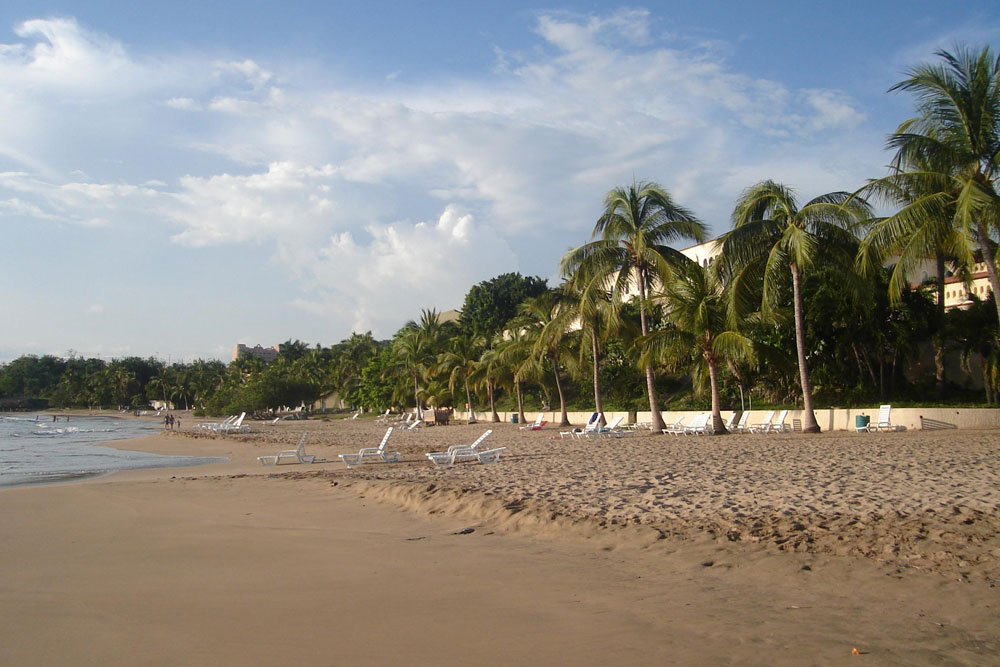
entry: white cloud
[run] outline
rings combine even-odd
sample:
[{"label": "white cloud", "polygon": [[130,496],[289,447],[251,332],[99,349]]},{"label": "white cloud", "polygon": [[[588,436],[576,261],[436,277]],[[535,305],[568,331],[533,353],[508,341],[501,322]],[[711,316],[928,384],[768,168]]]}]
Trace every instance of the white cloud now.
[{"label": "white cloud", "polygon": [[299,292],[295,301],[303,311],[326,316],[342,330],[374,328],[383,336],[424,307],[457,305],[471,284],[509,270],[550,275],[567,247],[586,241],[605,191],[635,178],[660,181],[682,203],[721,229],[740,189],[764,177],[784,179],[808,192],[857,187],[870,170],[880,139],[861,151],[843,136],[864,126],[865,115],[843,90],[797,89],[743,72],[727,60],[729,46],[706,43],[683,49],[651,33],[649,12],[626,9],[594,17],[550,12],[537,18],[538,43],[528,52],[498,52],[496,69],[483,79],[409,84],[397,76],[325,87],[295,77],[295,71],[248,58],[223,59],[195,54],[136,56],[120,43],[67,19],[35,19],[16,29],[20,42],[0,46],[0,167],[0,216],[83,226],[148,226],[151,244],[169,238],[185,250],[253,243],[269,250],[272,263]]},{"label": "white cloud", "polygon": [[471,285],[503,272],[517,270],[517,256],[506,241],[491,227],[477,223],[471,214],[449,205],[434,222],[375,224],[367,226],[360,241],[353,233],[346,232],[335,235],[314,254],[298,249],[286,248],[290,258],[311,254],[310,260],[301,262],[313,298],[299,298],[296,303],[300,308],[316,313],[342,313],[349,321],[350,328],[357,331],[373,329],[388,335],[406,320],[417,316],[421,308],[445,309],[460,306],[466,292]]}]

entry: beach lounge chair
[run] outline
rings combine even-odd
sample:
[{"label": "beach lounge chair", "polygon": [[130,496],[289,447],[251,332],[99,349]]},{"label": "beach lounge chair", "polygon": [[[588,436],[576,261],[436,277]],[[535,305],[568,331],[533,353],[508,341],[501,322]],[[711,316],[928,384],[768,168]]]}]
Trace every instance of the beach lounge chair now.
[{"label": "beach lounge chair", "polygon": [[[460,455],[452,452],[432,452],[425,454],[430,461],[439,467],[452,467]],[[481,451],[475,451],[472,455],[467,457],[474,459],[485,465],[492,464],[498,462],[501,453],[507,449],[506,447],[502,447],[493,449]]]},{"label": "beach lounge chair", "polygon": [[746,424],[749,416],[749,411],[743,411],[740,416],[740,418],[736,426],[736,432],[743,433],[750,432],[750,427]]},{"label": "beach lounge chair", "polygon": [[246,416],[246,412],[242,412],[236,420],[228,424],[223,425],[219,427],[218,431],[226,434],[244,432],[249,432],[249,426],[244,426],[243,422]]},{"label": "beach lounge chair", "polygon": [[879,411],[877,419],[874,425],[869,425],[869,430],[882,431],[903,431],[903,426],[893,426],[890,421],[891,405],[881,405]]},{"label": "beach lounge chair", "polygon": [[384,413],[375,418],[374,422],[379,422],[384,423],[388,422],[390,417],[390,409],[386,409]]},{"label": "beach lounge chair", "polygon": [[596,429],[599,421],[600,413],[595,411],[588,420],[587,424],[582,428],[575,428],[570,431],[564,432],[560,432],[559,437],[568,436],[579,438],[581,434]]},{"label": "beach lounge chair", "polygon": [[770,428],[775,415],[775,411],[771,409],[765,416],[763,421],[750,427],[750,433],[766,433]]},{"label": "beach lounge chair", "polygon": [[200,423],[197,427],[209,430],[218,430],[222,427],[231,423],[239,417],[237,415],[233,415],[220,422],[212,422]]},{"label": "beach lounge chair", "polygon": [[291,450],[285,450],[280,452],[275,455],[259,456],[258,459],[262,465],[279,465],[282,461],[286,460],[290,463],[304,463],[325,462],[327,459],[317,459],[315,455],[306,455],[304,448],[304,444],[309,432],[304,432],[296,448]]},{"label": "beach lounge chair", "polygon": [[488,429],[470,445],[454,445],[449,447],[447,452],[453,454],[457,461],[465,458],[473,458],[478,453],[480,445],[492,434],[493,430]]},{"label": "beach lounge chair", "polygon": [[685,416],[683,415],[675,422],[667,426],[661,430],[662,433],[667,434],[671,434],[676,435],[684,433],[684,423]]},{"label": "beach lounge chair", "polygon": [[736,419],[736,413],[734,412],[730,417],[724,424],[726,431],[732,432]]},{"label": "beach lounge chair", "polygon": [[622,437],[623,432],[619,425],[624,418],[621,416],[617,416],[604,427],[595,429],[590,435],[595,435],[598,437]]},{"label": "beach lounge chair", "polygon": [[788,411],[787,409],[781,411],[778,415],[772,422],[769,428],[766,432],[772,433],[775,432],[788,432],[792,430],[791,426],[785,424],[785,420],[787,417]]},{"label": "beach lounge chair", "polygon": [[544,427],[547,423],[546,421],[543,421],[543,414],[539,413],[535,421],[535,422],[520,427],[520,430],[539,430]]},{"label": "beach lounge chair", "polygon": [[506,447],[497,448],[483,451],[478,451],[475,456],[479,462],[485,465],[497,463],[499,460],[501,452],[506,451]]},{"label": "beach lounge chair", "polygon": [[706,433],[709,421],[711,418],[711,413],[700,413],[686,426],[684,428],[683,434],[687,435],[689,434],[702,435]]},{"label": "beach lounge chair", "polygon": [[394,427],[389,427],[386,431],[381,442],[378,447],[369,447],[360,449],[357,454],[342,454],[338,455],[348,467],[354,467],[369,460],[376,459],[380,460],[386,463],[392,463],[399,462],[401,456],[401,452],[386,452],[386,446]]},{"label": "beach lounge chair", "polygon": [[449,467],[459,460],[471,459],[475,459],[480,452],[479,447],[492,433],[492,429],[488,429],[475,441],[470,445],[454,445],[449,447],[448,450],[441,452],[430,452],[425,454],[428,459],[437,466],[444,467]]}]

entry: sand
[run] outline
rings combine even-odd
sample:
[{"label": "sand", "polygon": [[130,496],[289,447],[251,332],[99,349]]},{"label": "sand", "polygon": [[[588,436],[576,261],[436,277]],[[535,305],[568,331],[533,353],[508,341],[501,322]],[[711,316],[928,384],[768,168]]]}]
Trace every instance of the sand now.
[{"label": "sand", "polygon": [[[385,427],[367,420],[256,425],[257,434],[206,438],[185,418],[185,430],[114,445],[169,454],[228,456],[232,461],[193,468],[129,471],[89,482],[0,490],[0,664],[50,664],[730,664],[996,664],[1000,646],[997,579],[1000,574],[1000,432],[986,431],[703,437],[652,436],[592,441],[553,438],[557,427],[529,433],[509,424],[454,425],[393,434],[389,449],[403,451],[404,463],[346,469],[335,454],[377,444]],[[509,449],[498,465],[435,469],[422,453],[473,440],[488,427],[496,430],[488,442]],[[331,460],[327,463],[261,468],[255,457],[293,446],[308,429],[307,451]]]}]

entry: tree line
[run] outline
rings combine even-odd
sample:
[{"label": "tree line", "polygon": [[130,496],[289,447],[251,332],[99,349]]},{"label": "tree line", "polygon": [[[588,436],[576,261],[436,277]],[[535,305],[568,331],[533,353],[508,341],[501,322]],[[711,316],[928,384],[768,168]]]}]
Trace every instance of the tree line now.
[{"label": "tree line", "polygon": [[[247,356],[227,365],[211,361],[166,365],[151,359],[94,360],[23,357],[0,368],[0,400],[37,396],[58,405],[132,405],[163,398],[218,414],[244,410],[262,412],[310,403],[335,391],[347,405],[380,411],[390,407],[471,406],[498,418],[498,411],[558,407],[564,425],[570,409],[621,410],[650,410],[654,428],[662,428],[661,407],[703,407],[708,393],[716,432],[723,432],[722,405],[737,409],[764,404],[801,404],[805,431],[818,431],[813,404],[848,406],[886,400],[972,398],[948,380],[945,359],[950,350],[965,362],[980,358],[986,403],[995,403],[998,386],[998,283],[996,257],[1000,217],[1000,60],[988,47],[977,51],[960,47],[910,71],[892,90],[914,95],[917,115],[901,123],[886,143],[894,152],[888,174],[854,191],[834,191],[800,203],[792,187],[766,179],[747,188],[734,204],[731,229],[717,239],[718,254],[710,264],[693,262],[673,246],[706,242],[707,227],[657,183],[638,182],[609,191],[589,241],[566,253],[560,263],[561,284],[551,288],[540,278],[508,273],[471,287],[455,322],[427,309],[385,341],[358,332],[330,348],[287,340],[272,364]],[[944,281],[949,275],[968,285],[977,265],[985,265],[992,292],[984,300],[971,293],[969,308],[944,312]],[[934,380],[908,375],[925,343],[933,349]],[[933,261],[939,269],[935,278],[915,286],[910,278],[921,261]],[[893,209],[891,216],[875,216],[873,204]]]}]

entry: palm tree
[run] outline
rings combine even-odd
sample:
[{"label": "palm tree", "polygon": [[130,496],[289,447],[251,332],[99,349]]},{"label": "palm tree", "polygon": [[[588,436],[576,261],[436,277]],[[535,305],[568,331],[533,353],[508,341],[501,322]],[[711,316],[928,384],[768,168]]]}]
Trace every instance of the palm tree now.
[{"label": "palm tree", "polygon": [[[584,281],[601,278],[620,300],[634,287],[638,293],[642,335],[649,333],[647,296],[658,273],[682,262],[682,253],[666,244],[687,238],[701,243],[706,237],[706,228],[691,212],[675,203],[667,192],[655,183],[639,182],[627,188],[619,187],[612,190],[605,197],[603,213],[595,225],[592,235],[594,240],[567,253],[561,261],[560,269],[564,278],[581,272]],[[644,368],[653,430],[658,431],[665,426],[659,411],[655,390],[655,379],[652,366],[647,364]]]},{"label": "palm tree", "polygon": [[710,388],[714,434],[727,433],[721,415],[718,373],[722,360],[751,360],[754,353],[752,340],[730,328],[723,289],[714,270],[704,268],[696,262],[688,262],[684,267],[663,278],[663,290],[656,295],[665,305],[666,328],[654,331],[640,341],[644,356],[649,364],[660,360],[675,368],[687,365],[691,366],[696,394],[703,385],[703,371],[707,370]]},{"label": "palm tree", "polygon": [[599,425],[603,426],[607,423],[604,415],[600,376],[603,343],[612,332],[618,320],[618,316],[611,293],[602,287],[604,280],[571,279],[564,282],[559,288],[571,313],[575,316],[581,338],[579,349],[581,366],[588,356],[591,365],[595,410],[599,415]]},{"label": "palm tree", "polygon": [[731,318],[746,310],[753,295],[760,294],[761,313],[764,319],[772,315],[779,298],[781,281],[787,269],[791,276],[796,348],[804,411],[804,431],[812,433],[821,431],[813,411],[805,344],[805,327],[801,289],[802,273],[810,269],[820,243],[853,249],[853,229],[860,221],[869,220],[873,215],[866,201],[847,192],[835,192],[819,196],[799,209],[793,190],[767,179],[745,190],[739,199],[732,215],[733,229],[721,237],[723,264],[719,267],[729,287]]},{"label": "palm tree", "polygon": [[418,328],[409,324],[398,332],[392,344],[392,363],[387,370],[391,372],[403,372],[412,379],[413,387],[413,396],[418,419],[422,417],[419,381],[423,373],[423,368],[433,359],[428,352]]},{"label": "palm tree", "polygon": [[470,379],[476,386],[486,388],[491,412],[491,421],[495,423],[500,421],[495,404],[495,391],[499,383],[497,379],[501,371],[502,365],[499,352],[495,345],[484,350],[476,364]]},{"label": "palm tree", "polygon": [[454,395],[456,384],[461,380],[465,390],[469,424],[475,423],[475,407],[470,386],[470,379],[474,373],[480,356],[482,352],[482,339],[468,334],[461,334],[451,338],[448,342],[448,349],[439,355],[438,362],[438,369],[448,374],[448,389]]},{"label": "palm tree", "polygon": [[[892,166],[897,170],[896,180],[904,182],[909,191],[929,194],[894,216],[899,220],[949,218],[962,241],[955,249],[958,262],[964,266],[973,264],[974,248],[981,252],[993,293],[1000,295],[994,236],[1000,228],[1000,58],[987,46],[977,52],[959,47],[952,53],[943,50],[936,53],[942,62],[922,65],[910,70],[907,77],[889,90],[908,92],[916,95],[918,115],[902,123],[887,142],[896,151]],[[1000,319],[1000,304],[995,307]]]},{"label": "palm tree", "polygon": [[513,327],[505,333],[504,338],[497,344],[498,357],[501,367],[512,379],[517,402],[519,419],[522,424],[526,421],[523,406],[522,384],[537,373],[537,362],[532,353],[533,343],[525,334],[521,327]]},{"label": "palm tree", "polygon": [[525,335],[532,343],[532,354],[539,360],[544,359],[551,364],[560,405],[561,421],[559,426],[569,426],[565,395],[559,370],[560,364],[567,351],[567,332],[573,321],[573,313],[559,291],[551,291],[527,299],[518,306],[519,315],[510,325],[523,328]]},{"label": "palm tree", "polygon": [[945,352],[945,263],[947,258],[959,273],[969,276],[976,248],[969,238],[963,236],[952,223],[955,214],[954,193],[950,203],[942,202],[940,188],[952,185],[948,174],[935,173],[926,163],[909,165],[905,173],[898,165],[888,177],[871,180],[858,194],[874,197],[901,208],[893,215],[872,221],[871,227],[859,246],[856,267],[863,276],[868,277],[881,270],[886,261],[896,258],[889,274],[889,300],[897,306],[910,288],[911,278],[922,261],[933,258],[936,266],[937,329],[932,337],[935,351],[935,368],[939,394],[943,395],[946,389]]}]

